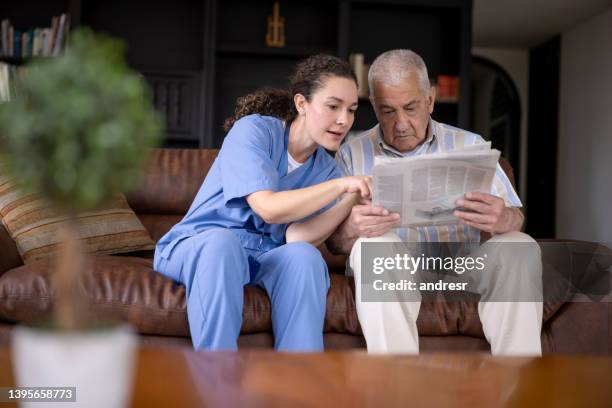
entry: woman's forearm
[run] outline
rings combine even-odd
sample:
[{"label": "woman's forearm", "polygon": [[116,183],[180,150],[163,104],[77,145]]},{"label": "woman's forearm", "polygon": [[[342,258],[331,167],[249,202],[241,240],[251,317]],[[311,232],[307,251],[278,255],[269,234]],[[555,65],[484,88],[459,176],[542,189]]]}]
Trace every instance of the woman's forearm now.
[{"label": "woman's forearm", "polygon": [[358,194],[346,194],[337,204],[323,213],[303,223],[293,223],[287,228],[286,235],[286,239],[287,243],[291,242],[302,241],[310,243],[315,246],[317,246],[324,242],[336,229],[341,222],[348,216],[353,206],[358,200]]},{"label": "woman's forearm", "polygon": [[351,176],[334,179],[304,188],[277,192],[269,191],[260,191],[250,194],[246,200],[253,210],[269,224],[280,224],[292,222],[303,219],[331,203],[344,193],[358,192],[363,195],[370,196],[369,177]]},{"label": "woman's forearm", "polygon": [[253,210],[268,223],[273,224],[280,224],[292,222],[306,217],[329,204],[343,193],[343,188],[338,179],[334,179],[312,186],[300,189],[276,192],[270,191],[260,191],[252,194],[247,197],[247,201]]}]

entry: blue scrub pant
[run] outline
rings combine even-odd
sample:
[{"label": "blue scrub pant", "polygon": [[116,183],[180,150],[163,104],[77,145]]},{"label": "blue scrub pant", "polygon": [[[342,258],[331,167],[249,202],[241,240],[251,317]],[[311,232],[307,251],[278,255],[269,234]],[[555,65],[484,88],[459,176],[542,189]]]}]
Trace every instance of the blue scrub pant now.
[{"label": "blue scrub pant", "polygon": [[329,278],[326,264],[318,250],[312,245],[302,242],[288,243],[265,252],[255,249],[245,248],[236,234],[228,229],[219,228],[208,230],[183,240],[177,244],[168,260],[156,261],[156,269],[163,274],[185,285],[187,297],[187,313],[194,349],[223,350],[236,350],[242,321],[244,286],[248,284],[260,286],[267,292],[271,302],[271,315],[276,349],[288,351],[323,351],[323,330],[327,292],[329,288]]}]

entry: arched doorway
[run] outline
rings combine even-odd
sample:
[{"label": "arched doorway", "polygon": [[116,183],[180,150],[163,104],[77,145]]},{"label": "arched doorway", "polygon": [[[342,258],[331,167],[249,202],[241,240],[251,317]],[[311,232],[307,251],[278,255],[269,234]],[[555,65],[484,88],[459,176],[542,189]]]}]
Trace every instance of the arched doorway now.
[{"label": "arched doorway", "polygon": [[521,107],[519,94],[513,80],[503,68],[494,62],[484,57],[473,56],[471,66],[471,130],[479,134],[487,141],[491,141],[492,147],[501,151],[502,156],[508,160],[514,169],[516,183],[519,181],[521,117]]}]

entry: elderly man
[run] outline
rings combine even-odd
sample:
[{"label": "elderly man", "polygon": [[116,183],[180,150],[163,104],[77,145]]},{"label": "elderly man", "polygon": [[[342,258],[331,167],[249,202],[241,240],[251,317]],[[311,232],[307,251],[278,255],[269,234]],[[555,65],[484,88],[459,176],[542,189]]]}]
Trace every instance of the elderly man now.
[{"label": "elderly man", "polygon": [[[416,323],[420,307],[420,298],[409,301],[381,302],[361,301],[361,243],[401,241],[408,242],[452,242],[479,243],[481,230],[490,233],[493,237],[479,248],[490,253],[489,262],[497,264],[475,278],[477,291],[490,301],[480,301],[478,309],[484,332],[494,354],[517,355],[541,355],[540,335],[542,322],[542,302],[526,293],[524,301],[516,302],[503,301],[503,286],[526,287],[533,293],[541,293],[541,264],[539,248],[529,236],[520,232],[524,218],[520,210],[521,202],[499,164],[490,194],[473,191],[457,202],[457,207],[467,211],[455,211],[460,224],[409,228],[396,228],[400,216],[370,203],[356,205],[349,216],[326,243],[332,252],[349,254],[349,270],[355,275],[357,311],[369,352],[418,353],[418,335]],[[430,84],[426,66],[421,57],[410,50],[392,50],[382,54],[372,63],[368,78],[371,101],[379,124],[345,143],[337,153],[337,161],[345,175],[371,175],[375,156],[407,157],[451,150],[457,147],[485,142],[480,136],[433,120],[430,116],[434,109],[435,93]],[[517,258],[506,241],[526,243],[531,250]]]}]

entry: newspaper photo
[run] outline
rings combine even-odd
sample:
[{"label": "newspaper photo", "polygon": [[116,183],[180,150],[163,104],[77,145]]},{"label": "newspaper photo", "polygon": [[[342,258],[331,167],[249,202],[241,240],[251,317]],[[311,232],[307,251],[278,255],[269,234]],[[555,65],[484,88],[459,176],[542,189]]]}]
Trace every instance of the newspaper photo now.
[{"label": "newspaper photo", "polygon": [[373,203],[390,211],[400,213],[399,227],[440,225],[457,223],[458,219],[452,214],[456,208],[455,202],[469,192],[483,192],[490,193],[497,165],[500,155],[499,151],[490,147],[490,142],[487,142],[445,152],[441,152],[411,157],[392,158],[376,156],[373,170]]}]

